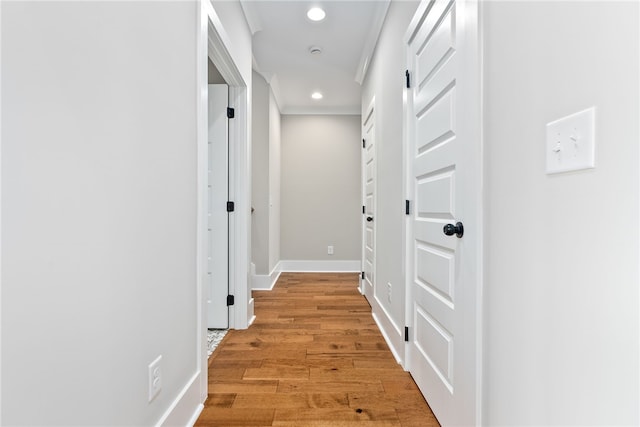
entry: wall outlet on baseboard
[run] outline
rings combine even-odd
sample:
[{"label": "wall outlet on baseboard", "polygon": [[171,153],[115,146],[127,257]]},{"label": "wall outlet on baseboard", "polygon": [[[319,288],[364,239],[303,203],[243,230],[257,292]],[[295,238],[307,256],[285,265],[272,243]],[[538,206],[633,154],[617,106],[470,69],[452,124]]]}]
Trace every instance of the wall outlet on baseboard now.
[{"label": "wall outlet on baseboard", "polygon": [[162,356],[160,355],[152,362],[148,366],[149,395],[149,402],[151,402],[157,395],[160,391],[162,386],[162,377],[161,364]]},{"label": "wall outlet on baseboard", "polygon": [[330,245],[329,245],[327,249],[328,256],[329,255],[333,255],[334,253],[334,246]]}]

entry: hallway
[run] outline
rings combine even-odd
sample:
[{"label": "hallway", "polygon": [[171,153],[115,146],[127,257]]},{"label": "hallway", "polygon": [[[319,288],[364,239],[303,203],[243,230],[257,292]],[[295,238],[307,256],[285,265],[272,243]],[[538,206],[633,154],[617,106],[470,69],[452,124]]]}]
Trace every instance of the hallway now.
[{"label": "hallway", "polygon": [[391,426],[439,426],[409,374],[397,364],[371,316],[370,306],[357,290],[358,276],[354,274],[283,273],[272,291],[254,291],[256,320],[248,330],[232,330],[211,357],[209,368],[209,395],[196,426],[337,426],[360,425]]}]

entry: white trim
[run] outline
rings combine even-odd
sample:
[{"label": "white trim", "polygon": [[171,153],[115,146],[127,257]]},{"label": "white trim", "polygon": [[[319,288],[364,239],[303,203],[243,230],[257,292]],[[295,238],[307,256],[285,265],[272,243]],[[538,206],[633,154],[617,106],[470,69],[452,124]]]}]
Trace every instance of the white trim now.
[{"label": "white trim", "polygon": [[197,247],[196,272],[197,326],[196,330],[197,338],[197,362],[196,367],[199,373],[206,372],[200,376],[200,402],[204,402],[208,396],[207,361],[207,301],[206,295],[207,271],[207,242],[206,238],[207,222],[207,168],[208,156],[207,152],[208,128],[208,108],[207,101],[208,95],[207,64],[209,10],[210,4],[208,0],[202,0],[197,11],[197,52],[196,63],[197,87],[196,99],[197,104],[196,115],[197,151],[197,218],[196,241]]},{"label": "white trim", "polygon": [[372,312],[372,316],[381,333],[394,357],[396,361],[399,365],[403,366],[403,359],[399,354],[396,349],[392,344],[392,341],[388,335],[379,318],[374,311]]},{"label": "white trim", "polygon": [[354,80],[359,84],[362,85],[372,58],[384,23],[387,15],[391,0],[379,0],[376,5],[377,7],[374,12],[374,16],[371,22],[369,34],[367,35],[365,45],[363,46],[362,53]]},{"label": "white trim", "polygon": [[[249,302],[249,306],[250,310],[251,313],[255,313],[254,312],[255,301],[254,298],[251,298]],[[249,320],[248,319],[248,323],[247,327],[251,326],[256,319],[256,318],[255,314],[253,314]]]},{"label": "white trim", "polygon": [[398,336],[402,336],[403,334],[402,328],[396,323],[385,307],[379,300],[377,295],[374,297],[377,307],[388,321],[389,325],[391,326]]},{"label": "white trim", "polygon": [[279,277],[281,273],[281,264],[282,263],[278,262],[269,275],[259,275],[255,274],[255,269],[253,270],[252,285],[252,290],[272,290]]},{"label": "white trim", "polygon": [[235,260],[230,266],[230,278],[234,278],[230,281],[230,293],[235,295],[236,303],[230,310],[230,327],[237,329],[246,329],[253,315],[253,307],[250,303],[250,262],[249,249],[251,245],[250,222],[251,166],[250,127],[251,121],[249,103],[250,92],[248,86],[252,83],[248,82],[246,86],[230,87],[230,106],[234,107],[236,112],[234,120],[230,121],[229,129],[230,143],[230,152],[234,152],[230,162],[234,170],[230,175],[230,181],[234,181],[230,188],[230,198],[235,201],[236,211],[230,217],[230,233],[234,237],[230,239],[230,258]]},{"label": "white trim", "polygon": [[[0,424],[2,421],[2,344],[2,340],[0,340]],[[2,78],[0,78],[0,160],[2,159]],[[0,224],[2,224],[2,162],[0,161]],[[2,271],[2,225],[0,225],[0,271]],[[2,40],[2,31],[0,31],[0,76],[2,76],[2,56],[1,52]],[[0,275],[0,301],[2,301],[2,275]],[[0,304],[0,330],[2,330],[2,304]],[[0,22],[2,22],[2,3],[0,0]]]},{"label": "white trim", "polygon": [[[209,0],[201,0],[203,13],[207,16],[206,24],[207,54],[229,86],[229,105],[235,108],[235,118],[229,124],[230,163],[229,196],[236,204],[236,212],[230,216],[229,227],[229,292],[235,296],[236,304],[230,307],[229,314],[230,319],[229,328],[246,329],[253,314],[249,293],[249,258],[248,254],[250,246],[250,207],[249,196],[251,192],[250,177],[250,107],[250,81],[245,81],[231,53],[231,40]],[[206,120],[199,124],[198,132],[199,138],[205,138],[201,142],[206,145]],[[208,82],[199,75],[198,85],[201,91],[206,90]],[[206,170],[199,170],[198,178],[206,184]],[[200,201],[206,201],[206,187],[198,197],[205,197]],[[198,233],[200,238],[207,233]],[[197,260],[202,260],[202,251]],[[200,106],[206,114],[206,107]],[[203,55],[199,50],[199,57]],[[204,270],[199,269],[199,274]],[[206,228],[206,222],[202,223]],[[199,250],[203,250],[199,244]],[[204,249],[206,257],[206,245]]]},{"label": "white trim", "polygon": [[202,0],[208,17],[208,28],[207,35],[208,43],[207,47],[208,55],[226,82],[230,86],[244,86],[246,84],[230,52],[231,41],[218,16],[209,0]]},{"label": "white trim", "polygon": [[355,272],[359,273],[361,266],[361,260],[338,260],[334,261],[318,260],[282,260],[280,263],[281,271],[284,272]]},{"label": "white trim", "polygon": [[[203,403],[198,401],[199,389],[199,379],[201,372],[197,371],[191,378],[159,420],[155,425],[158,426],[173,426],[194,425],[189,423],[196,420],[203,408]],[[194,400],[197,404],[193,405]]]},{"label": "white trim", "polygon": [[249,315],[254,316],[249,301],[248,279],[249,221],[247,196],[250,192],[248,161],[250,154],[248,150],[250,133],[248,126],[250,122],[249,100],[250,92],[247,88],[251,82],[245,82],[231,53],[231,41],[210,1],[200,0],[197,12],[196,30],[197,56],[197,85],[196,89],[197,109],[196,125],[197,141],[197,253],[196,266],[197,282],[196,286],[197,310],[197,344],[198,348],[197,369],[199,377],[200,403],[204,402],[208,395],[207,360],[207,306],[206,302],[207,250],[206,232],[207,228],[207,167],[208,113],[207,109],[208,85],[207,73],[208,59],[212,61],[229,86],[230,105],[236,107],[236,118],[229,126],[229,143],[237,149],[236,156],[230,160],[230,197],[234,197],[239,211],[230,219],[229,229],[231,244],[229,255],[229,266],[230,288],[236,297],[237,305],[230,308],[230,326],[240,329],[248,327]]},{"label": "white trim", "polygon": [[204,404],[200,404],[197,409],[194,413],[193,415],[186,425],[189,427],[193,427],[197,421],[204,408]]},{"label": "white trim", "polygon": [[[382,334],[398,363],[404,368],[406,355],[406,349],[404,339],[404,329],[397,324],[375,294],[374,297],[374,302],[372,305],[372,315]],[[389,335],[393,332],[393,336]]]},{"label": "white trim", "polygon": [[240,4],[244,15],[250,30],[252,36],[258,32],[263,30],[262,21],[260,17],[246,0],[240,0]]},{"label": "white trim", "polygon": [[[408,147],[414,135],[413,129],[411,125],[410,112],[413,106],[413,102],[412,91],[404,85],[402,86],[403,100],[403,118],[402,122],[403,132],[402,148],[403,152],[403,167],[402,171],[403,175],[403,191],[405,198],[410,204],[410,215],[405,215],[404,218],[402,238],[403,243],[402,250],[402,263],[405,288],[405,307],[404,314],[406,327],[413,328],[413,303],[411,287],[411,282],[414,276],[414,270],[410,269],[411,265],[409,258],[412,253],[411,240],[409,237],[413,234],[413,216],[415,209],[415,199],[411,190],[412,186],[411,180],[409,174],[409,168],[411,165],[411,152]],[[412,37],[407,33],[403,38],[403,49],[405,49],[405,64],[409,73],[410,77],[413,76],[414,70],[409,66],[411,63],[411,56],[406,47]],[[410,350],[411,338],[405,342],[405,358],[404,369],[409,372],[412,368],[412,363]],[[416,17],[423,6],[425,2],[421,2],[410,24],[409,28],[414,28],[417,24]]]},{"label": "white trim", "polygon": [[[2,127],[2,110],[1,106],[2,94],[1,85],[2,79],[0,78],[0,223],[2,224],[1,220],[2,216],[2,199],[1,195],[2,181],[1,165],[2,139],[1,137],[2,133],[1,131]],[[0,340],[0,385],[2,384],[2,343],[1,345],[2,340]],[[2,229],[0,225],[0,273],[2,270],[2,259],[1,255],[2,249],[1,250],[2,244]],[[2,387],[0,386],[0,423],[2,419]],[[0,332],[2,329],[2,317],[1,312],[2,314],[1,303],[0,306]],[[2,301],[1,295],[2,293],[2,280],[0,274],[0,301]],[[2,12],[2,3],[0,0],[0,21],[1,23]],[[1,63],[1,59],[2,57],[0,48],[0,76],[2,68]],[[0,30],[0,46],[2,46],[1,40],[2,38]]]},{"label": "white trim", "polygon": [[316,107],[307,107],[303,106],[299,107],[292,107],[288,106],[282,107],[281,115],[354,115],[361,116],[360,105],[352,105],[354,106]]},{"label": "white trim", "polygon": [[483,408],[484,366],[484,323],[484,286],[486,282],[485,257],[485,232],[486,228],[485,219],[485,211],[489,205],[486,201],[487,192],[485,190],[485,149],[484,126],[484,102],[485,98],[484,77],[484,47],[483,2],[477,0],[475,12],[476,16],[472,21],[476,23],[477,44],[478,48],[477,53],[478,80],[477,84],[478,110],[478,124],[479,128],[478,141],[479,147],[477,155],[479,182],[477,186],[480,193],[478,199],[481,205],[477,215],[478,232],[477,261],[477,275],[478,279],[476,293],[476,404],[476,423],[482,426],[484,412]]}]

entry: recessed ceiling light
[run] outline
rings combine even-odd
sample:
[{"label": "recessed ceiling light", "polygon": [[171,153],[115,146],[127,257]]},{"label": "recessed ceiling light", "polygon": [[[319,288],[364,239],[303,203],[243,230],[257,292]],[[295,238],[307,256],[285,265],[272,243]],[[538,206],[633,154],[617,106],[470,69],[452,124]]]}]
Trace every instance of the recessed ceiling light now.
[{"label": "recessed ceiling light", "polygon": [[307,15],[308,18],[313,21],[320,21],[324,19],[326,15],[325,11],[319,7],[315,7],[308,10]]},{"label": "recessed ceiling light", "polygon": [[313,46],[309,48],[309,53],[313,55],[317,55],[322,53],[322,48],[317,46]]},{"label": "recessed ceiling light", "polygon": [[313,92],[315,93],[312,93],[311,97],[316,100],[322,99],[323,97],[322,93],[318,92]]}]

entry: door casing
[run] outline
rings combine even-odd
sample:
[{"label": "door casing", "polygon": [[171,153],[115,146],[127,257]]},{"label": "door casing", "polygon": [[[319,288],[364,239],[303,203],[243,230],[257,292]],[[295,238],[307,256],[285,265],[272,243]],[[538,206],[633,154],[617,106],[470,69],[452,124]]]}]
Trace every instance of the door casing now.
[{"label": "door casing", "polygon": [[229,292],[235,296],[235,305],[229,308],[229,328],[246,329],[253,320],[253,301],[249,295],[250,201],[249,196],[251,192],[249,131],[250,115],[248,82],[245,81],[231,54],[231,41],[210,1],[200,0],[197,10],[197,88],[198,98],[196,127],[197,137],[197,192],[198,196],[197,241],[197,252],[196,267],[197,273],[196,294],[198,310],[197,317],[196,343],[199,354],[196,367],[199,378],[201,402],[207,398],[208,383],[207,372],[207,251],[207,169],[208,115],[207,111],[208,61],[211,60],[229,86],[229,106],[235,109],[235,118],[229,122],[229,198],[235,202],[236,209],[229,219]]}]

